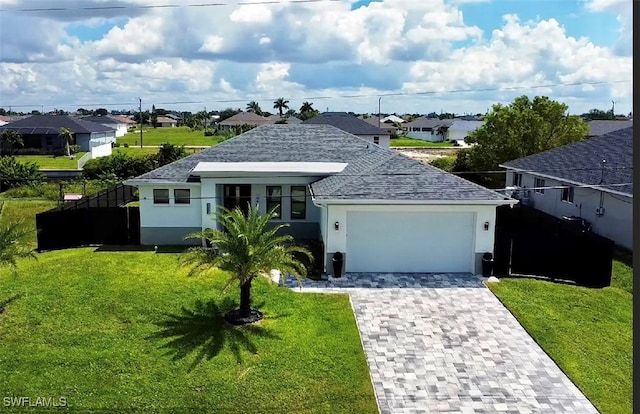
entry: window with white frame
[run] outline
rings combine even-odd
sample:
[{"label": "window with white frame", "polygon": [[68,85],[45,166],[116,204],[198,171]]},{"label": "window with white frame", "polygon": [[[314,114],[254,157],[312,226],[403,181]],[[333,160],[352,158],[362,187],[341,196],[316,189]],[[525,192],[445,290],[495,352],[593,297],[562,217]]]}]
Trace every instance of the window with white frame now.
[{"label": "window with white frame", "polygon": [[562,188],[561,195],[561,200],[565,202],[573,203],[574,199],[574,187],[569,186]]},{"label": "window with white frame", "polygon": [[545,180],[540,178],[535,178],[535,180],[534,184],[535,190],[534,191],[539,194],[544,194]]},{"label": "window with white frame", "polygon": [[177,204],[190,204],[190,189],[174,189],[174,203]]},{"label": "window with white frame", "polygon": [[522,187],[522,174],[520,173],[513,173],[513,179],[512,184],[513,186]]},{"label": "window with white frame", "polygon": [[267,212],[276,207],[278,208],[275,211],[276,215],[274,219],[282,219],[282,209],[281,205],[282,197],[282,186],[266,186],[266,208]]},{"label": "window with white frame", "polygon": [[169,190],[167,189],[154,189],[153,192],[153,203],[156,204],[169,204]]},{"label": "window with white frame", "polygon": [[302,219],[302,220],[306,218],[306,186],[292,186],[291,189],[290,205],[291,207],[290,213],[291,215],[291,219]]},{"label": "window with white frame", "polygon": [[373,141],[374,144],[379,145],[380,138],[378,136],[374,136]]}]

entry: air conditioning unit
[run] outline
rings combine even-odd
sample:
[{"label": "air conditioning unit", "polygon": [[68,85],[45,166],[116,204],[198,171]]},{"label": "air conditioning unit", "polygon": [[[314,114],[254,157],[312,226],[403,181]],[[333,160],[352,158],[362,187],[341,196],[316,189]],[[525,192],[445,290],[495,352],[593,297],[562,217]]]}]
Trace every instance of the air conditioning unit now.
[{"label": "air conditioning unit", "polygon": [[528,199],[528,191],[521,188],[522,187],[516,186],[507,186],[505,189],[505,194],[510,197],[518,200],[523,201]]}]

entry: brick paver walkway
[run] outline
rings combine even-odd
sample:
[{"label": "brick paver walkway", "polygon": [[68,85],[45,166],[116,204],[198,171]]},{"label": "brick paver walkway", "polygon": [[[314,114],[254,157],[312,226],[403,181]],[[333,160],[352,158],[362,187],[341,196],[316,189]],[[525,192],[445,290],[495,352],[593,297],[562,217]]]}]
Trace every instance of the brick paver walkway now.
[{"label": "brick paver walkway", "polygon": [[349,274],[339,279],[316,282],[307,280],[300,290],[290,278],[285,283],[295,291],[346,292],[350,294],[380,409],[384,413],[573,413],[586,414],[599,412],[525,331],[513,316],[476,276],[461,274]]}]

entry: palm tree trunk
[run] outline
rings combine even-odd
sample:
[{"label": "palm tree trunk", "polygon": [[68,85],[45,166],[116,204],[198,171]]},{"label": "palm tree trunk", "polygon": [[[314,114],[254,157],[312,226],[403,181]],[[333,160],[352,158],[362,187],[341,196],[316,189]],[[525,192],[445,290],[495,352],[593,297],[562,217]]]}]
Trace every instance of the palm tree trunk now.
[{"label": "palm tree trunk", "polygon": [[250,315],[251,309],[250,304],[251,282],[251,278],[241,285],[240,292],[240,316],[243,317]]}]

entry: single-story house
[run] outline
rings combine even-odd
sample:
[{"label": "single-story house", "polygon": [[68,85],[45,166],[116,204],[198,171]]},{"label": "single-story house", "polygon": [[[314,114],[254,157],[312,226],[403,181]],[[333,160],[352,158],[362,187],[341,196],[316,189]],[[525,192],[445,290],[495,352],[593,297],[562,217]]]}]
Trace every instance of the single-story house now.
[{"label": "single-story house", "polygon": [[623,129],[628,128],[633,126],[633,120],[631,119],[629,120],[591,120],[587,122],[589,129],[588,137],[599,136],[607,134]]},{"label": "single-story house", "polygon": [[27,118],[15,121],[0,127],[0,133],[5,130],[12,130],[21,134],[26,148],[42,148],[54,150],[65,147],[65,143],[60,134],[62,128],[68,128],[73,134],[73,144],[80,146],[81,151],[91,152],[93,158],[112,154],[112,144],[116,142],[116,132],[113,128],[100,124],[78,119],[65,115],[34,115]]},{"label": "single-story house", "polygon": [[476,130],[481,127],[484,123],[484,121],[467,120],[455,119],[451,119],[451,125],[447,129],[446,135],[446,139],[452,142],[457,142],[459,143],[464,142],[465,138],[472,132]]},{"label": "single-story house", "polygon": [[375,127],[377,127],[385,131],[391,135],[397,133],[398,128],[396,126],[393,122],[384,122],[383,120],[384,118],[380,119],[376,116],[372,116],[365,119],[364,117],[359,118],[366,122]]},{"label": "single-story house", "polygon": [[419,117],[410,122],[403,124],[407,131],[407,137],[433,142],[439,142],[448,140],[448,129],[452,124],[452,120],[441,120],[437,118]]},{"label": "single-story house", "polygon": [[115,118],[110,116],[91,116],[87,117],[79,118],[84,121],[92,122],[107,126],[115,129],[116,133],[116,138],[124,136],[128,131],[129,123]]},{"label": "single-story house", "polygon": [[392,123],[397,123],[401,124],[406,122],[406,120],[400,117],[393,114],[382,118],[381,121],[383,123],[389,123],[394,124]]},{"label": "single-story house", "polygon": [[514,197],[519,198],[522,203],[559,218],[583,218],[590,224],[593,232],[612,240],[618,245],[631,250],[633,238],[632,214],[633,192],[633,128],[629,127],[605,135],[587,138],[581,141],[504,163],[500,166],[507,169],[507,183]]},{"label": "single-story house", "polygon": [[323,264],[327,272],[332,273],[332,258],[335,252],[343,253],[345,272],[480,272],[482,254],[493,251],[496,207],[500,205],[515,204],[516,200],[362,139],[330,125],[320,124],[270,124],[260,126],[227,141],[124,182],[139,189],[141,244],[149,245],[190,244],[182,238],[188,233],[218,226],[212,214],[221,206],[229,208],[257,205],[263,214],[275,206],[280,206],[274,223],[289,223],[286,231],[298,240],[320,240],[324,247]]},{"label": "single-story house", "polygon": [[156,123],[156,127],[177,127],[178,120],[177,122],[177,120],[170,117],[164,116],[157,116]]},{"label": "single-story house", "polygon": [[257,126],[276,122],[265,117],[257,114],[251,111],[247,111],[245,112],[241,112],[230,117],[220,122],[219,122],[218,126],[221,131],[227,131],[235,127],[244,125]]},{"label": "single-story house", "polygon": [[325,112],[305,121],[301,124],[322,124],[331,125],[374,144],[378,145],[384,148],[389,148],[390,144],[390,132],[376,127],[353,115],[346,112]]}]

